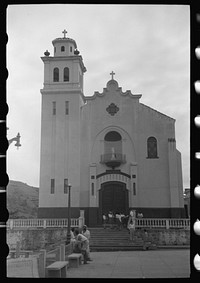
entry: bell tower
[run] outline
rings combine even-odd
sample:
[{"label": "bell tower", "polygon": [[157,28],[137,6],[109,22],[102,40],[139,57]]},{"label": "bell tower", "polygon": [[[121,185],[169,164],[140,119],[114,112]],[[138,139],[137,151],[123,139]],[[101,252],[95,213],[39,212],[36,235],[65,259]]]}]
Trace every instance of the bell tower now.
[{"label": "bell tower", "polygon": [[82,57],[79,53],[75,40],[65,36],[68,32],[64,29],[62,38],[57,38],[52,41],[54,51],[51,57],[48,49],[41,58],[44,64],[44,80],[43,89],[40,90],[42,96],[41,131],[40,171],[40,179],[39,202],[38,217],[43,218],[66,218],[67,212],[67,201],[68,195],[67,184],[71,184],[72,188],[71,195],[72,216],[76,216],[79,205],[80,187],[80,125],[81,121],[80,116],[80,109],[85,100],[83,92],[83,77],[86,70]]},{"label": "bell tower", "polygon": [[50,89],[67,89],[80,90],[83,94],[83,75],[86,69],[83,63],[82,56],[79,55],[79,51],[77,49],[76,41],[70,38],[66,37],[67,31],[63,30],[64,36],[63,38],[55,38],[52,42],[54,49],[54,56],[50,56],[50,54],[48,51],[44,52],[45,57],[40,57],[44,63],[44,85],[43,92]]}]

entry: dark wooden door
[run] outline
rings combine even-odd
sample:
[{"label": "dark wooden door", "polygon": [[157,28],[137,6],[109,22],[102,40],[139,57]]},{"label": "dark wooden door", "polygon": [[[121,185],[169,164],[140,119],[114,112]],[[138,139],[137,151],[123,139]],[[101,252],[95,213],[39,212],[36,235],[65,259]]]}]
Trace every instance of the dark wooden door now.
[{"label": "dark wooden door", "polygon": [[126,189],[125,184],[118,182],[109,182],[102,185],[102,189],[100,191],[100,209],[101,213],[105,213],[107,214],[110,210],[114,212],[115,213],[117,212],[126,213],[128,209],[128,192]]}]

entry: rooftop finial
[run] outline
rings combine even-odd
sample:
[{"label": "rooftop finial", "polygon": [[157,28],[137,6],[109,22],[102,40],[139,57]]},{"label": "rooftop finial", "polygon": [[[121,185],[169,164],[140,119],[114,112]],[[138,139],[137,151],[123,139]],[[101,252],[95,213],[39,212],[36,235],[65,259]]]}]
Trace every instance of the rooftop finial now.
[{"label": "rooftop finial", "polygon": [[112,78],[111,78],[113,81],[113,76],[116,74],[112,71],[110,74]]},{"label": "rooftop finial", "polygon": [[64,38],[66,38],[66,33],[68,32],[64,29],[65,30],[61,32],[64,34]]}]

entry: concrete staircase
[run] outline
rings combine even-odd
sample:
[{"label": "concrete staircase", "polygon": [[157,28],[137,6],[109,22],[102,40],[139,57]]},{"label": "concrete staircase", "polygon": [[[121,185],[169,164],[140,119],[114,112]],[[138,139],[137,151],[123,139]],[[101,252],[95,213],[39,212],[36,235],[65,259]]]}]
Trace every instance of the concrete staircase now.
[{"label": "concrete staircase", "polygon": [[142,237],[141,231],[135,231],[134,241],[132,243],[129,239],[129,234],[128,230],[124,228],[124,229],[120,231],[115,229],[105,228],[107,229],[99,228],[89,228],[91,235],[90,243],[90,247],[91,251],[110,251],[131,250],[143,250],[143,245],[144,243]]}]

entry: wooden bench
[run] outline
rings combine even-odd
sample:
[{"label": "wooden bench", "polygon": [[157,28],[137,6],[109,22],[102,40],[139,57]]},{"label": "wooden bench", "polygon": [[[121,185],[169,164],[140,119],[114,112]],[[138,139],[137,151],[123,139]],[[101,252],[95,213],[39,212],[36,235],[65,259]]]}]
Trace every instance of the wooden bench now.
[{"label": "wooden bench", "polygon": [[77,253],[73,253],[69,255],[68,258],[69,263],[69,267],[79,267],[80,264],[81,266],[82,260],[82,254],[80,253],[81,254]]},{"label": "wooden bench", "polygon": [[68,261],[57,261],[46,267],[47,270],[47,274],[48,278],[65,278],[67,277],[67,273]]}]

